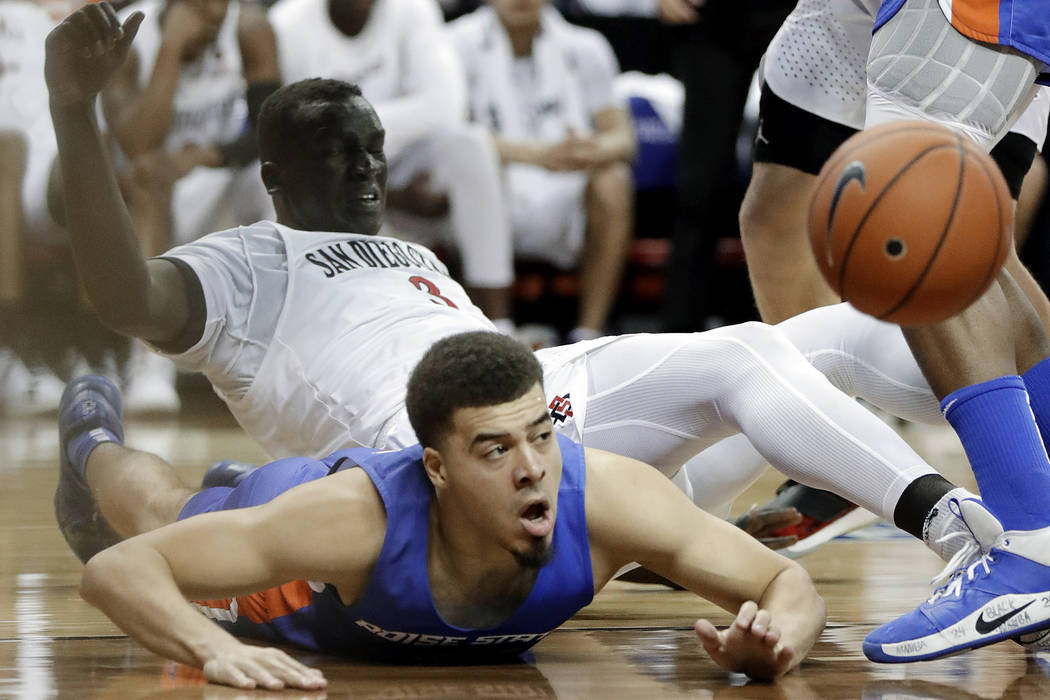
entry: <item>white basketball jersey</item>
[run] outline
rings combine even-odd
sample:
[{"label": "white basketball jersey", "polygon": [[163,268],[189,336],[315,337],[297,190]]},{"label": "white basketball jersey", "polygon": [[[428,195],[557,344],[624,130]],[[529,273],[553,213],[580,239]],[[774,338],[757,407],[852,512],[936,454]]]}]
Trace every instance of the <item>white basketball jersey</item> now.
[{"label": "white basketball jersey", "polygon": [[[188,144],[216,144],[234,140],[247,125],[246,87],[238,38],[239,2],[231,0],[216,40],[205,48],[201,55],[192,62],[182,64],[174,97],[174,113],[165,146],[170,149],[176,149]],[[166,0],[144,0],[123,10],[124,17],[138,9],[146,14],[133,46],[139,57],[139,84],[145,86],[150,79],[160,47],[162,34],[160,15]]]},{"label": "white basketball jersey", "polygon": [[20,0],[0,0],[0,128],[26,133],[32,130],[33,126],[42,120],[48,120],[48,94],[44,78],[44,40],[54,24],[47,12],[32,2]]},{"label": "white basketball jersey", "polygon": [[[259,329],[259,319],[246,322],[256,345],[267,343],[257,369],[230,365],[231,357],[213,357],[211,367],[199,367],[205,374],[228,375],[243,374],[250,385],[241,397],[222,392],[220,379],[212,381],[241,425],[275,457],[298,455],[323,456],[339,448],[356,446],[385,447],[391,432],[399,431],[398,445],[404,442],[403,405],[408,376],[426,350],[437,340],[459,332],[495,329],[434,254],[424,247],[393,238],[340,233],[301,232],[267,221],[250,226],[251,235],[239,236],[241,246],[256,240],[262,250],[277,250],[272,237],[280,237],[286,252],[287,280],[282,308],[271,328]],[[237,236],[237,230],[218,233],[168,253],[194,265],[193,256],[184,256],[186,251],[205,250],[214,236]],[[249,262],[251,278],[270,288],[277,282],[264,263]],[[215,275],[201,274],[203,284],[237,285],[227,279],[245,274],[237,270],[216,283]],[[249,299],[238,299],[238,305],[254,307],[258,303],[278,303],[257,292]],[[267,318],[267,310],[258,310],[256,317]]]}]

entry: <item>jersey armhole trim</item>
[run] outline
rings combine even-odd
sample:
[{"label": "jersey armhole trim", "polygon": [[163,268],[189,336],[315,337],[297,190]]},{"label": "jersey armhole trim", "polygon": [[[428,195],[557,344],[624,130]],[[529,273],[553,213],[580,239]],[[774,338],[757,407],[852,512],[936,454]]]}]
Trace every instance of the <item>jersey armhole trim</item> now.
[{"label": "jersey armhole trim", "polygon": [[188,317],[185,325],[179,334],[172,340],[164,343],[154,343],[155,347],[167,354],[180,354],[188,350],[198,343],[203,336],[207,314],[204,293],[199,277],[190,265],[183,260],[175,257],[162,256],[158,258],[172,263],[179,271],[183,278],[187,290],[188,312]]}]

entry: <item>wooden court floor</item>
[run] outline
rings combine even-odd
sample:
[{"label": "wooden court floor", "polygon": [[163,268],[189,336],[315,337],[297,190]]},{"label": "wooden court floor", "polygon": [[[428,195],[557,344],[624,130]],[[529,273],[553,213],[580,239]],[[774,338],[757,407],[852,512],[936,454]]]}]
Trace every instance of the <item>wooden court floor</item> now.
[{"label": "wooden court floor", "polygon": [[[0,418],[0,698],[210,699],[215,700],[272,697],[309,698],[518,698],[691,697],[695,698],[876,699],[1050,698],[1050,654],[1033,655],[1010,642],[920,665],[879,666],[866,661],[860,650],[861,639],[873,627],[910,609],[928,593],[927,579],[940,568],[938,560],[921,545],[886,527],[872,529],[864,539],[836,540],[802,560],[828,602],[829,626],[801,670],[771,686],[722,672],[704,655],[690,628],[699,615],[725,625],[731,617],[690,594],[652,585],[613,583],[590,606],[536,647],[532,659],[520,664],[487,667],[421,668],[370,665],[289,650],[300,658],[322,668],[330,681],[326,693],[240,691],[204,684],[198,674],[145,652],[76,595],[80,565],[67,549],[54,523],[51,504],[57,471],[57,431],[54,418]],[[128,444],[156,452],[174,462],[188,483],[196,482],[207,463],[225,457],[263,461],[263,452],[221,411],[186,412],[177,420],[128,420]],[[967,477],[959,446],[948,431],[905,429],[905,434],[926,458],[958,480]],[[740,500],[739,507],[764,500],[779,480],[771,473]]]}]

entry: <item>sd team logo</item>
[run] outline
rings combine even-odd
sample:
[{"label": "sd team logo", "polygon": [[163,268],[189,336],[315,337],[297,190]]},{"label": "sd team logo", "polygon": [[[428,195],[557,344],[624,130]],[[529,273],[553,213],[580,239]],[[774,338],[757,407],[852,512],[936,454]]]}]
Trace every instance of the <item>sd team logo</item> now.
[{"label": "sd team logo", "polygon": [[564,397],[557,395],[553,398],[549,405],[550,414],[553,423],[556,427],[560,423],[564,423],[566,420],[573,417],[570,394],[566,393]]}]

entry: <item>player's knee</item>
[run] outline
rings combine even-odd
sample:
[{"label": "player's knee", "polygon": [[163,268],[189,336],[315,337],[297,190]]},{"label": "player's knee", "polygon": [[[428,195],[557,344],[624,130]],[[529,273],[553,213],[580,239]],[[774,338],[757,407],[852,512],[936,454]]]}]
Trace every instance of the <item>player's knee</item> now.
[{"label": "player's knee", "polygon": [[759,321],[752,321],[725,328],[722,332],[735,343],[747,350],[747,360],[763,367],[773,364],[779,364],[784,358],[797,356],[800,360],[804,361],[798,350],[790,341],[787,336],[775,327]]},{"label": "player's knee", "polygon": [[626,163],[616,162],[596,169],[589,175],[587,186],[587,199],[588,207],[599,207],[606,211],[625,211],[630,209],[633,200],[632,195],[633,180],[630,168]]},{"label": "player's knee", "polygon": [[474,124],[463,124],[448,127],[436,134],[434,147],[438,161],[455,170],[471,172],[483,170],[487,173],[490,169],[495,177],[498,160],[494,143],[488,130],[480,125]]}]

